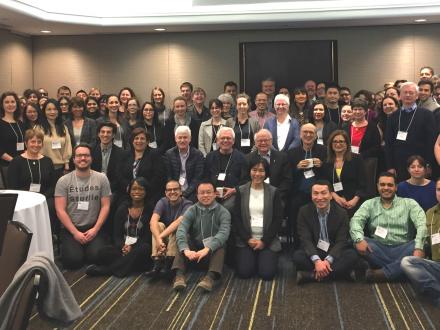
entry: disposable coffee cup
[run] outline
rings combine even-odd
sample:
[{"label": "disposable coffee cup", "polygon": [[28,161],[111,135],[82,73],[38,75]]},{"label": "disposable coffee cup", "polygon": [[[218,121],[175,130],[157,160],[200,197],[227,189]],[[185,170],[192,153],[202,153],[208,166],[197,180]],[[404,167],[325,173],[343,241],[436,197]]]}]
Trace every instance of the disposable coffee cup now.
[{"label": "disposable coffee cup", "polygon": [[216,190],[218,193],[220,198],[223,198],[224,188],[222,187],[217,187]]}]

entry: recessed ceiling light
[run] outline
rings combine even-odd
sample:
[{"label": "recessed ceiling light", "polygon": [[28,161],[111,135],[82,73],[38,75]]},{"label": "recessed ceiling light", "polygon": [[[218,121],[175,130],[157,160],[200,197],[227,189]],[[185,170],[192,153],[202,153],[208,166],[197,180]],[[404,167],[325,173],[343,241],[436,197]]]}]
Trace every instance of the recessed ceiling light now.
[{"label": "recessed ceiling light", "polygon": [[166,31],[166,29],[164,28],[156,28],[153,30],[161,32],[162,31]]},{"label": "recessed ceiling light", "polygon": [[52,33],[52,31],[48,30],[42,30],[39,32],[43,33],[47,33],[45,34]]},{"label": "recessed ceiling light", "polygon": [[426,19],[415,19],[414,22],[421,23],[421,22],[425,22],[428,20]]}]

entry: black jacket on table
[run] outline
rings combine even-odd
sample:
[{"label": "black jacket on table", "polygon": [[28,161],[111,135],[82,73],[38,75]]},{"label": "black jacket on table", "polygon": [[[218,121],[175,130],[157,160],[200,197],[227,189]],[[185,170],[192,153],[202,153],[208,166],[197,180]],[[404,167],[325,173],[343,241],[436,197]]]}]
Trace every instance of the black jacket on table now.
[{"label": "black jacket on table", "polygon": [[[138,165],[136,177],[144,177],[149,182],[151,189],[152,202],[155,203],[162,197],[164,193],[166,177],[165,168],[162,156],[158,150],[147,147],[144,152],[142,157]],[[134,179],[133,174],[134,153],[130,152],[126,158],[125,157],[121,163],[120,170],[120,177],[121,189],[126,192],[130,182]]]},{"label": "black jacket on table", "polygon": [[[226,173],[226,177],[222,185],[223,187],[234,188],[239,185],[243,182],[241,177],[243,168],[246,166],[246,161],[244,155],[240,152],[235,149],[233,149],[228,168]],[[205,167],[205,171],[204,177],[211,182],[217,187],[217,182],[220,171],[220,150],[209,152],[206,158]]]},{"label": "black jacket on table", "polygon": [[[300,208],[297,219],[297,228],[300,240],[300,245],[308,257],[319,254],[317,246],[320,235],[320,224],[316,206],[312,202]],[[349,246],[349,220],[346,211],[335,203],[331,201],[330,210],[327,220],[327,228],[330,246],[326,253],[334,258],[338,258],[340,256],[341,250]]]},{"label": "black jacket on table", "polygon": [[70,118],[65,121],[65,124],[68,129],[71,138],[72,148],[74,148],[78,142],[90,144],[92,146],[94,146],[96,142],[96,130],[97,128],[96,121],[92,119],[85,117],[84,116],[84,121],[83,126],[81,130],[80,141],[76,141],[74,134],[73,126],[73,122]]},{"label": "black jacket on table", "polygon": [[[274,252],[277,252],[281,250],[281,244],[277,236],[281,225],[281,221],[283,214],[283,210],[281,206],[281,199],[278,189],[268,184],[264,183],[264,199],[263,222],[263,237],[260,239],[264,242],[265,246]],[[247,241],[252,238],[251,231],[251,220],[249,206],[251,182],[248,182],[237,189],[236,197],[232,217],[232,222],[236,236],[236,247],[243,247],[248,246]]]},{"label": "black jacket on table", "polygon": [[[373,157],[378,158],[381,146],[381,137],[377,125],[373,122],[368,122],[365,133],[361,141],[359,148],[359,152],[364,159]],[[351,130],[352,124],[344,127],[343,129],[347,134],[349,138],[351,144]]]},{"label": "black jacket on table", "polygon": [[[205,164],[205,160],[202,153],[197,149],[191,146],[189,150],[189,155],[186,161],[185,167],[186,171],[186,180],[188,185],[187,189],[183,193],[183,197],[184,197],[190,200],[195,201],[196,193],[197,186],[203,178],[204,168]],[[166,152],[164,158],[165,165],[167,173],[167,181],[172,179],[178,181],[179,181],[181,170],[181,163],[179,151],[177,147],[173,147]]]},{"label": "black jacket on table", "polygon": [[[287,156],[285,152],[281,152],[272,148],[270,151],[270,170],[269,183],[278,189],[282,200],[286,201],[288,194],[292,184],[292,169],[291,165],[288,161]],[[259,156],[258,151],[254,151],[245,156],[248,165],[251,160],[262,156]],[[243,170],[243,174],[242,181],[246,182],[250,180],[249,166],[247,165]]]},{"label": "black jacket on table", "polygon": [[[113,144],[111,150],[111,152],[107,168],[107,172],[106,175],[110,183],[112,193],[126,191],[122,189],[119,180],[120,175],[119,168],[122,162],[125,161],[127,156],[128,156],[128,152],[117,146]],[[91,169],[98,172],[102,172],[102,156],[101,143],[98,142],[94,147],[92,151],[92,160]]]},{"label": "black jacket on table", "polygon": [[322,170],[320,173],[320,178],[328,180],[332,184],[339,182],[342,182],[343,190],[336,192],[339,196],[343,196],[347,201],[352,199],[355,195],[363,199],[366,195],[366,170],[361,156],[352,153],[352,159],[349,161],[344,161],[340,181],[338,178],[334,167],[334,163],[327,162],[323,164]]}]

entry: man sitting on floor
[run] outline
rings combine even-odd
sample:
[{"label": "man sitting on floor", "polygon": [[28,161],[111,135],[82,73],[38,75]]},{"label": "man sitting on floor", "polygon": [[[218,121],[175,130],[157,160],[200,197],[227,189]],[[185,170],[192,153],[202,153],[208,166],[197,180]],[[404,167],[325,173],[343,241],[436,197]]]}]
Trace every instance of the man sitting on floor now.
[{"label": "man sitting on floor", "polygon": [[199,282],[198,287],[208,291],[212,290],[214,282],[220,278],[222,271],[225,251],[224,248],[230,232],[231,222],[231,217],[228,211],[221,205],[215,201],[216,195],[214,185],[209,182],[203,182],[198,185],[197,192],[198,203],[190,207],[185,213],[176,233],[177,244],[179,253],[176,255],[172,268],[176,270],[176,275],[173,286],[175,290],[180,291],[186,288],[185,271],[187,262],[198,263],[202,261],[209,262],[208,271],[207,275]]},{"label": "man sitting on floor", "polygon": [[409,279],[417,291],[430,297],[437,306],[440,307],[440,179],[437,179],[436,186],[436,196],[439,203],[427,211],[428,242],[431,248],[431,252],[432,260],[428,260],[413,256],[408,256],[402,259],[401,266],[402,270]]},{"label": "man sitting on floor", "polygon": [[345,277],[349,278],[359,258],[356,252],[349,244],[349,223],[348,216],[345,210],[335,203],[331,202],[332,198],[331,191],[331,186],[329,182],[324,180],[318,180],[311,186],[311,194],[312,202],[302,207],[299,212],[298,217],[298,233],[300,241],[300,248],[296,250],[293,256],[293,260],[297,269],[297,284],[301,284],[306,282]]},{"label": "man sitting on floor", "polygon": [[[350,234],[360,255],[364,256],[371,266],[379,269],[367,269],[366,280],[370,282],[379,282],[399,279],[403,274],[400,264],[403,257],[412,255],[418,257],[424,257],[423,246],[427,231],[426,226],[426,217],[422,209],[415,200],[396,196],[397,187],[395,176],[387,171],[379,175],[377,187],[380,196],[365,201],[351,219],[350,228]],[[415,240],[411,228],[415,227],[416,231]],[[365,227],[370,237],[365,236],[364,231]]]}]

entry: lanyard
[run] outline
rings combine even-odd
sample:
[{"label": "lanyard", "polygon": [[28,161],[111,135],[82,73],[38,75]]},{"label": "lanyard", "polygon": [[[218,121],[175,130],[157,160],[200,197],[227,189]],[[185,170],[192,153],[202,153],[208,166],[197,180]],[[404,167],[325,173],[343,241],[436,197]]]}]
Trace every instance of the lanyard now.
[{"label": "lanyard", "polygon": [[[305,154],[304,159],[308,159],[312,158],[312,149],[308,150],[310,151],[305,150]],[[310,155],[309,156],[309,157],[306,156]]]},{"label": "lanyard", "polygon": [[[212,120],[211,118],[211,125],[214,132],[215,138],[217,135],[218,130],[215,129],[215,125],[213,125]],[[222,128],[222,127],[223,126],[220,122],[219,129]]]},{"label": "lanyard", "polygon": [[[336,166],[334,163],[334,166],[332,176],[332,182],[334,185],[335,181],[334,178],[336,170]],[[342,170],[344,165],[344,161],[341,168],[341,176],[342,174]],[[338,182],[341,182],[340,177],[338,177]]]},{"label": "lanyard", "polygon": [[[90,190],[92,173],[90,173],[89,181],[88,186],[89,190],[88,188],[88,196],[87,201],[90,201]],[[78,196],[80,194],[80,190],[79,187],[76,173],[73,173],[73,174],[75,178],[76,186],[78,192]]]},{"label": "lanyard", "polygon": [[[154,124],[152,125],[153,131],[154,141],[149,141],[151,142],[155,142],[156,140],[156,135],[155,128]],[[145,131],[148,132],[148,129],[146,124],[144,121]]]},{"label": "lanyard", "polygon": [[[14,133],[16,137],[17,143],[19,143],[19,137],[12,124],[10,122],[9,124]],[[25,140],[23,138],[23,134],[19,125],[18,126],[18,122],[17,125],[19,132],[21,136],[21,141]]]},{"label": "lanyard", "polygon": [[[30,174],[31,178],[31,183],[34,183],[34,180],[32,172],[29,161],[30,160],[26,158]],[[40,163],[38,159],[37,158],[38,165],[39,181],[38,183],[41,184],[41,174]]]},{"label": "lanyard", "polygon": [[231,153],[228,160],[227,164],[224,171],[225,175],[227,172],[228,166],[229,166],[233,151],[232,153],[231,151]]},{"label": "lanyard", "polygon": [[[248,126],[248,139],[250,139],[251,135],[251,125],[249,124],[249,120],[247,120]],[[241,125],[239,121],[238,124],[240,132],[240,139],[243,139],[243,135]],[[246,121],[243,125],[244,126],[246,125]]]},{"label": "lanyard", "polygon": [[[406,131],[404,132],[408,132],[412,123],[417,110],[419,109],[417,107],[413,112],[412,116]],[[398,131],[400,131],[400,126],[401,116],[402,110],[400,110],[399,113],[398,127]]]},{"label": "lanyard", "polygon": [[[142,217],[144,208],[143,209],[142,207],[141,212],[137,220],[136,225],[135,236],[136,238],[139,236],[137,235],[140,221],[141,217]],[[126,230],[126,236],[131,237],[129,234],[130,220],[130,215],[128,211],[127,220],[128,224]]]},{"label": "lanyard", "polygon": [[[434,211],[431,218],[431,224],[430,228],[431,226],[430,230],[431,234],[430,233],[431,238],[433,234],[433,227],[434,215]],[[438,229],[437,233],[440,233],[440,227],[439,230]]]}]

